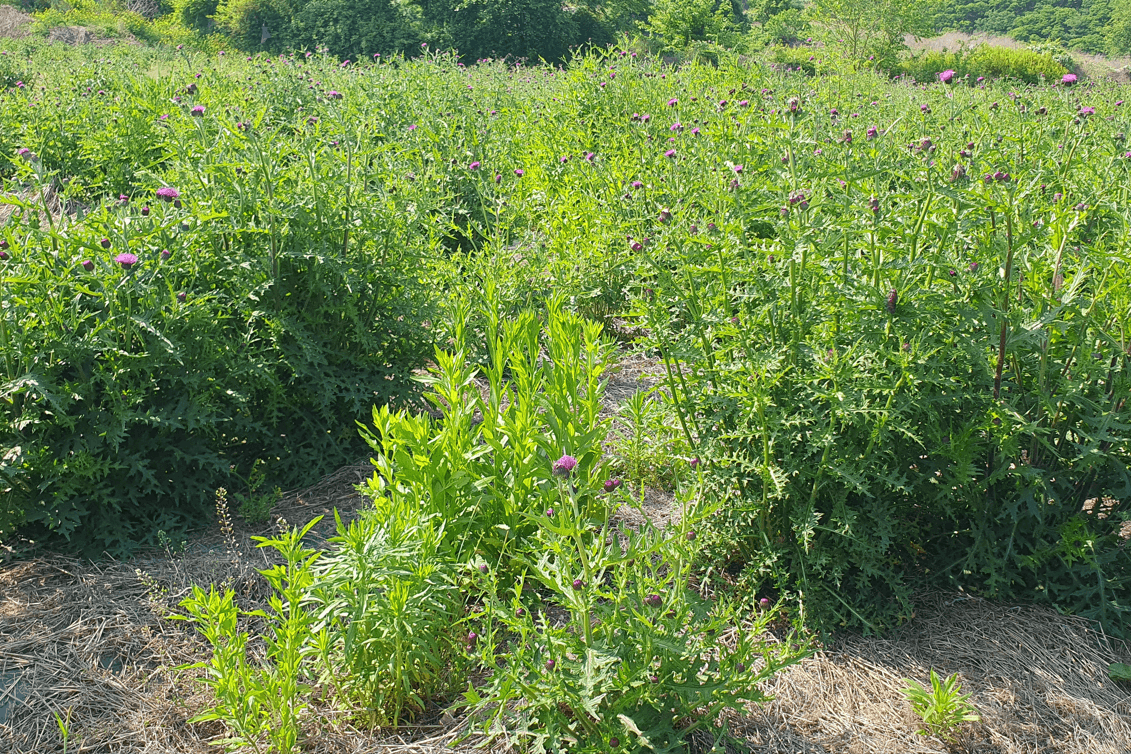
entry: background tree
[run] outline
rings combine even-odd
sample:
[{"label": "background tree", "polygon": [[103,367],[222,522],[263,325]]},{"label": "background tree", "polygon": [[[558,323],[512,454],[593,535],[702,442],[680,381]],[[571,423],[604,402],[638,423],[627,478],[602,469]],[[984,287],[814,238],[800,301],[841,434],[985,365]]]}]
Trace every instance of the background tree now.
[{"label": "background tree", "polygon": [[715,0],[655,0],[650,17],[642,28],[654,35],[661,41],[663,49],[670,51],[682,51],[694,42],[715,42],[726,45],[733,45],[738,30],[738,26],[731,2],[720,3]]},{"label": "background tree", "polygon": [[893,62],[897,54],[906,48],[905,36],[924,37],[934,33],[934,21],[937,10],[936,0],[815,0],[811,6],[815,19],[825,26],[843,46],[852,59],[874,58],[877,65]]}]

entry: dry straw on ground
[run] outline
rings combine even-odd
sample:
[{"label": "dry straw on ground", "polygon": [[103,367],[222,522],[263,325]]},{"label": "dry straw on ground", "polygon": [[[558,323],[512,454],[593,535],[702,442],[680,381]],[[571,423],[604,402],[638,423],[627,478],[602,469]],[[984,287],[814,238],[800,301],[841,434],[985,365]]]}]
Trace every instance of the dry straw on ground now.
[{"label": "dry straw on ground", "polygon": [[[844,637],[772,680],[765,688],[776,700],[728,719],[730,730],[757,754],[920,754],[964,751],[991,754],[1126,754],[1131,751],[1131,690],[1107,679],[1106,669],[1110,662],[1131,662],[1131,649],[1099,635],[1081,619],[1062,616],[1046,607],[998,605],[963,595],[922,595],[914,621],[885,638]],[[315,532],[319,540],[333,533],[333,508],[348,518],[367,501],[353,489],[372,473],[368,461],[358,461],[304,491],[287,495],[275,510],[276,522],[257,529],[245,526],[228,535],[217,525],[175,552],[151,553],[128,562],[90,564],[54,556],[17,560],[0,566],[0,753],[51,754],[65,750],[54,716],[70,720],[69,752],[190,754],[217,751],[207,742],[225,735],[222,724],[185,722],[208,704],[207,690],[193,678],[198,671],[174,672],[172,666],[208,659],[208,647],[188,624],[165,620],[194,584],[229,583],[246,609],[264,605],[268,591],[255,570],[267,564],[267,552],[250,547],[248,536],[278,527],[278,516],[295,525],[330,513]],[[415,725],[393,732],[355,730],[324,708],[315,708],[305,751],[318,754],[429,754],[447,750],[461,730],[460,714],[437,706]],[[937,739],[916,735],[917,720],[900,692],[905,676],[924,682],[932,666],[943,674],[958,673],[982,717],[951,750]],[[608,396],[615,406],[637,389],[653,385],[652,365],[641,362],[613,376]]]}]

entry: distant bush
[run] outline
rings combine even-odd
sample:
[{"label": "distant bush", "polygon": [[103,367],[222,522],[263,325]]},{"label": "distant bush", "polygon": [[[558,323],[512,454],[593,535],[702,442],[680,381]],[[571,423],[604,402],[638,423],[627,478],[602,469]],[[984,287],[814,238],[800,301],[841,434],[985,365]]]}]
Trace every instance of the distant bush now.
[{"label": "distant bush", "polygon": [[932,51],[902,61],[891,71],[921,81],[937,80],[939,73],[948,70],[953,70],[957,79],[968,78],[972,83],[979,78],[1014,78],[1030,84],[1039,83],[1042,78],[1049,81],[1057,80],[1069,70],[1050,54],[988,45],[983,45],[968,51],[942,52]]},{"label": "distant bush", "polygon": [[791,70],[800,70],[809,75],[816,75],[818,71],[818,62],[814,49],[807,47],[794,48],[785,46],[777,46],[769,49],[768,59],[773,63]]}]

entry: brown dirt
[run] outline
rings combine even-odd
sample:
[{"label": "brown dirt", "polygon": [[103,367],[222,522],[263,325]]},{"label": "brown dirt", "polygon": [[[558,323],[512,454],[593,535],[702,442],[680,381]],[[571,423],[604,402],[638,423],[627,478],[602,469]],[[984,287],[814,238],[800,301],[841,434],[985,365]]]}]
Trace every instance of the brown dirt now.
[{"label": "brown dirt", "polygon": [[[1108,680],[1105,669],[1110,662],[1131,662],[1131,648],[1098,635],[1083,619],[1062,616],[1048,608],[990,603],[958,593],[920,595],[917,616],[901,630],[883,638],[846,636],[773,679],[765,688],[775,700],[726,719],[732,732],[758,754],[938,754],[961,751],[989,754],[1126,754],[1131,751],[1131,697],[1128,689]],[[308,489],[287,494],[273,512],[273,523],[226,530],[219,524],[197,535],[179,551],[149,552],[128,562],[83,563],[54,555],[0,564],[0,750],[16,754],[53,754],[64,750],[55,715],[70,720],[69,752],[141,753],[217,751],[209,743],[225,734],[220,724],[185,722],[208,704],[207,690],[193,679],[199,671],[173,672],[170,667],[208,659],[206,642],[188,625],[165,619],[194,585],[227,584],[247,609],[265,604],[268,589],[255,571],[269,562],[265,551],[253,548],[247,537],[330,513],[316,531],[316,540],[331,534],[334,507],[347,519],[368,502],[354,487],[371,475],[370,463],[360,459]],[[466,721],[438,706],[415,725],[393,732],[363,732],[335,719],[332,710],[315,706],[306,752],[321,754],[369,753],[408,754],[447,751]],[[905,676],[925,684],[931,667],[943,674],[958,673],[982,717],[955,746],[915,733],[917,720],[900,692]],[[610,412],[635,390],[655,385],[655,363],[628,360],[608,384]],[[645,511],[654,521],[674,507],[657,498],[657,511]],[[471,741],[455,748],[470,753]]]}]

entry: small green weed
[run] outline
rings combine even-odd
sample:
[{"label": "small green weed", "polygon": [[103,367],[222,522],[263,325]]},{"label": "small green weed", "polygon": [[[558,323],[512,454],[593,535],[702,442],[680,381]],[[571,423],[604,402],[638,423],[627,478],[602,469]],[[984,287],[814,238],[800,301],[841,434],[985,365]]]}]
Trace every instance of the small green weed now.
[{"label": "small green weed", "polygon": [[913,680],[904,679],[907,686],[901,691],[908,699],[917,715],[923,720],[924,728],[916,732],[923,735],[936,735],[947,741],[953,741],[955,731],[963,722],[976,722],[981,720],[974,707],[967,702],[971,694],[961,694],[957,674],[953,674],[944,681],[939,678],[933,667],[930,671],[930,691]]}]

